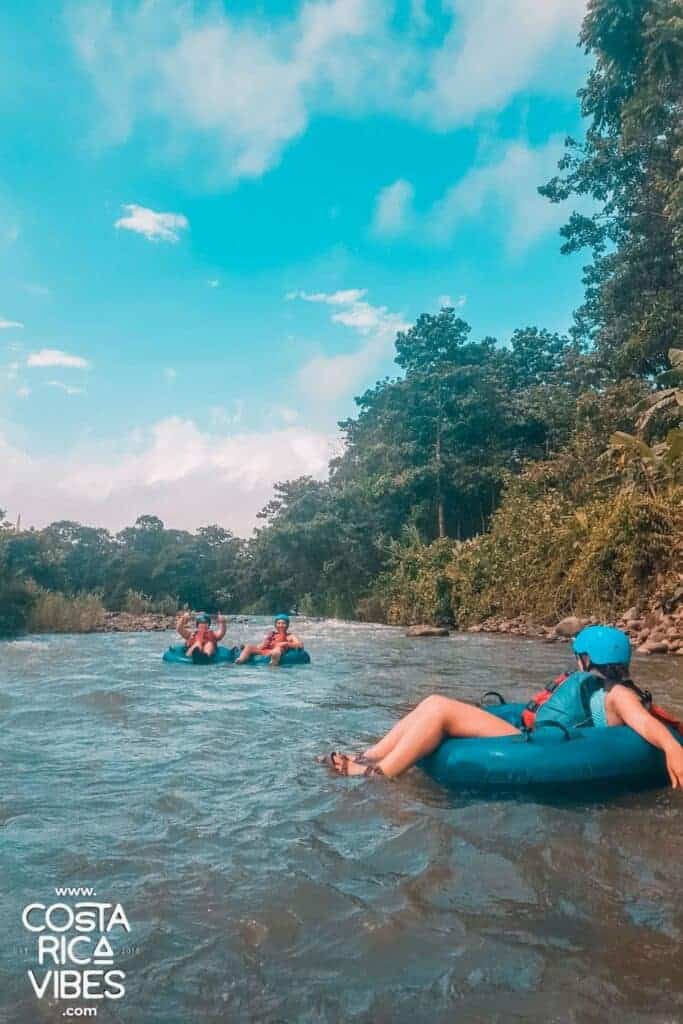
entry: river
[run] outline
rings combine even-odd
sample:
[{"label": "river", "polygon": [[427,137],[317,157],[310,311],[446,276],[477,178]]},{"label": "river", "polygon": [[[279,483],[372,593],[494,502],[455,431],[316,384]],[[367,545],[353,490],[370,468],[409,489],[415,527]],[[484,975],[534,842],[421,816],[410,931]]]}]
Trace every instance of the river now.
[{"label": "river", "polygon": [[[116,968],[125,971],[125,997],[97,1003],[98,1021],[137,1024],[256,1022],[413,1024],[447,1022],[601,1022],[671,1024],[683,1020],[683,911],[683,796],[666,789],[622,796],[606,802],[540,803],[527,799],[488,800],[449,794],[416,770],[397,782],[344,780],[314,762],[315,756],[334,748],[360,749],[430,691],[474,699],[490,687],[521,700],[569,664],[569,648],[530,641],[470,634],[435,640],[409,639],[390,627],[298,620],[296,626],[312,655],[312,665],[290,669],[166,666],[159,657],[171,634],[30,637],[0,645],[1,785],[0,795],[0,1022],[11,1024],[62,1021],[67,1003],[35,998],[26,971],[38,973],[35,935],[22,926],[22,909],[31,902],[55,903],[57,886],[92,886],[99,900],[121,904],[131,928],[111,931]],[[667,705],[683,712],[680,659],[637,660],[634,675]],[[267,621],[253,619],[228,638],[260,637]]]}]

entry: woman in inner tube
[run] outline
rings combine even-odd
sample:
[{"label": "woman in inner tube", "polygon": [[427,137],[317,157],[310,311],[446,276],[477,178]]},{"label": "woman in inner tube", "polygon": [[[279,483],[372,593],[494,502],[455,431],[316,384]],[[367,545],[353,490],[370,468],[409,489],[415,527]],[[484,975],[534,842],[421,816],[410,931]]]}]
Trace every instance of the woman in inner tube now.
[{"label": "woman in inner tube", "polygon": [[226,618],[219,612],[217,618],[219,625],[217,630],[211,629],[211,616],[204,612],[198,613],[195,618],[195,628],[193,632],[190,627],[190,613],[186,610],[177,620],[176,629],[185,642],[185,653],[196,663],[208,662],[215,656],[219,642],[226,634]]},{"label": "woman in inner tube", "polygon": [[[573,726],[588,725],[599,727],[627,725],[649,742],[663,751],[672,788],[683,788],[683,748],[659,719],[644,706],[643,695],[629,677],[631,650],[629,638],[615,627],[589,626],[577,635],[572,645],[579,669],[561,683],[562,688],[582,685],[589,672],[602,684],[594,687],[590,697],[591,721],[581,720],[568,723]],[[483,709],[461,701],[431,694],[395,725],[382,739],[358,756],[333,751],[325,760],[338,773],[349,776],[378,775],[392,778],[400,775],[433,751],[447,738],[490,738],[518,734],[520,729]]]},{"label": "woman in inner tube", "polygon": [[275,616],[274,623],[274,629],[268,633],[260,644],[246,644],[236,661],[236,665],[246,663],[255,654],[270,656],[270,665],[278,666],[282,657],[289,649],[303,649],[305,643],[289,631],[289,618],[287,614],[282,613]]}]

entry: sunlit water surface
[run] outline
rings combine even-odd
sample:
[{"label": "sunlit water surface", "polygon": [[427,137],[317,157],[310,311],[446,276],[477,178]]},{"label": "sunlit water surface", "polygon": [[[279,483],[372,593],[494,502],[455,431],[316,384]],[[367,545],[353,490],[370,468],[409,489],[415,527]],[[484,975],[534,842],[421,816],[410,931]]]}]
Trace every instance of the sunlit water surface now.
[{"label": "sunlit water surface", "polygon": [[[18,1024],[63,1020],[64,1005],[34,998],[25,973],[36,966],[35,939],[21,928],[21,909],[30,901],[54,902],[56,885],[93,885],[99,898],[123,903],[133,931],[117,944],[117,965],[127,972],[125,999],[100,1005],[98,1020],[131,1024],[211,1022],[377,1022],[644,1021],[670,1024],[683,1020],[683,826],[683,798],[667,789],[582,805],[453,796],[416,770],[398,782],[343,780],[314,762],[315,756],[332,748],[360,749],[430,691],[476,699],[485,689],[500,689],[511,699],[522,699],[569,663],[568,647],[473,635],[414,641],[389,628],[301,620],[296,625],[313,657],[311,666],[290,669],[165,666],[159,657],[171,634],[30,638],[0,645],[1,782],[0,797],[0,1020]],[[681,662],[671,658],[638,663],[636,676],[672,707],[682,708]],[[233,629],[234,640],[262,634],[266,620]]]}]

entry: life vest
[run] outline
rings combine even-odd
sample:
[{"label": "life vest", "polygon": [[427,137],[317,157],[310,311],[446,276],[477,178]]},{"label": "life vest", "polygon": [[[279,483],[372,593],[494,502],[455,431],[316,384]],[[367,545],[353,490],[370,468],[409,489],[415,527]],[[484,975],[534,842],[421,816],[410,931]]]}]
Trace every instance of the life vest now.
[{"label": "life vest", "polygon": [[199,641],[202,645],[208,642],[218,643],[218,639],[212,629],[208,629],[201,634],[198,628],[192,635],[186,645],[190,647]]},{"label": "life vest", "polygon": [[593,724],[590,706],[590,699],[595,692],[604,688],[604,681],[592,672],[577,671],[562,680],[550,695],[541,705],[535,715],[535,727],[547,723],[556,723],[568,729],[590,726]]},{"label": "life vest", "polygon": [[569,678],[569,673],[564,672],[559,675],[542,690],[537,693],[528,703],[522,713],[522,722],[525,728],[530,729],[534,728],[537,713],[542,705],[548,701],[552,695],[563,682]]},{"label": "life vest", "polygon": [[[534,696],[522,713],[523,725],[529,729],[544,722],[556,722],[568,728],[576,728],[591,725],[590,699],[592,694],[604,686],[604,680],[592,673],[579,671],[570,675],[566,673],[559,676],[543,690]],[[659,706],[652,703],[652,695],[647,691],[641,689],[628,679],[621,683],[612,685],[625,685],[634,690],[644,706],[652,716],[669,728],[673,729],[683,736],[683,722]]]},{"label": "life vest", "polygon": [[277,631],[273,630],[266,637],[263,643],[262,647],[268,650],[273,648],[274,646],[282,644],[287,644],[286,633],[285,635],[285,639],[281,639],[280,635]]}]

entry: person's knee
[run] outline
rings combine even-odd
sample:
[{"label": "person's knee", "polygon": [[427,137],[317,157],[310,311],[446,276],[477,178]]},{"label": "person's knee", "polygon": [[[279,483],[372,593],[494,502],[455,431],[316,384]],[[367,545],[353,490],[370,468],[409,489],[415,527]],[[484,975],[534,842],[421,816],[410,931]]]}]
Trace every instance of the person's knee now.
[{"label": "person's knee", "polygon": [[427,711],[434,711],[440,709],[442,706],[445,698],[437,694],[432,694],[421,700],[419,707]]},{"label": "person's knee", "polygon": [[432,694],[425,698],[419,706],[422,711],[431,718],[435,718],[443,719],[452,709],[453,702],[447,698],[437,694]]}]

